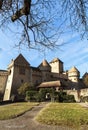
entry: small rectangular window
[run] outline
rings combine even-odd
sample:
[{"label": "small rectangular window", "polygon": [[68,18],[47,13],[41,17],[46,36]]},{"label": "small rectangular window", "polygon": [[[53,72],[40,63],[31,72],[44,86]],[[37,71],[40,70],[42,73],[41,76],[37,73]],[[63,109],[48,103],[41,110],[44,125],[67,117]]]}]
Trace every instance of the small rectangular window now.
[{"label": "small rectangular window", "polygon": [[25,68],[24,67],[20,67],[19,70],[19,74],[25,75]]},{"label": "small rectangular window", "polygon": [[21,83],[25,82],[23,81],[25,80],[21,79]]}]

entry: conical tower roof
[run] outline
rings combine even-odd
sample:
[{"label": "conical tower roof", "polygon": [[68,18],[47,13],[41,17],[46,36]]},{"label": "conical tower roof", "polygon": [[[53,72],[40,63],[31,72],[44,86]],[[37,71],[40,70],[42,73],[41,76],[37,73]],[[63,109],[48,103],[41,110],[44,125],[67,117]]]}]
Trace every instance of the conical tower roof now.
[{"label": "conical tower roof", "polygon": [[50,67],[49,62],[48,64],[47,60],[44,59],[40,65],[39,66],[39,67],[42,66]]},{"label": "conical tower roof", "polygon": [[77,72],[78,73],[79,72],[77,68],[73,66],[68,72]]},{"label": "conical tower roof", "polygon": [[47,60],[44,59],[40,65],[37,67],[41,69],[39,70],[49,70],[50,72],[51,68],[51,67],[47,61]]}]

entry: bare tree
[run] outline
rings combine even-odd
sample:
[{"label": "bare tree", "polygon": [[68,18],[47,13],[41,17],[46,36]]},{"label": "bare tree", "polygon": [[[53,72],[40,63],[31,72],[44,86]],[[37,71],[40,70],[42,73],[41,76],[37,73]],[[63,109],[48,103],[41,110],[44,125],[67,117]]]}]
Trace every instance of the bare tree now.
[{"label": "bare tree", "polygon": [[88,38],[88,0],[62,0],[61,3],[61,15],[63,18],[63,15],[66,21],[64,22],[67,22],[69,27],[70,27],[79,32],[83,38],[84,37],[87,36]]},{"label": "bare tree", "polygon": [[[15,33],[14,37],[18,35],[18,38],[19,44],[17,44],[18,46],[23,45],[27,45],[29,48],[40,49],[43,47],[49,48],[52,49],[52,48],[57,46],[57,42],[56,42],[59,36],[62,32],[64,32],[66,26],[70,28],[70,27],[80,32],[81,32],[82,36],[86,35],[88,30],[88,4],[87,0],[0,0],[0,27],[5,29],[8,27],[11,31],[15,32]],[[15,28],[16,26],[17,28],[17,29]]]},{"label": "bare tree", "polygon": [[[54,18],[56,14],[55,9],[56,4],[55,0],[0,0],[0,10],[1,8],[0,15],[0,27],[4,27],[6,30],[7,26],[8,26],[10,30],[15,31],[15,33],[14,38],[18,33],[19,39],[19,44],[16,44],[19,46],[25,44],[30,48],[38,49],[42,49],[42,47],[50,48],[51,49],[56,46],[56,41],[58,37],[57,34],[58,28],[59,27],[55,25],[55,20]],[[18,26],[19,29],[17,30],[12,28]]]}]

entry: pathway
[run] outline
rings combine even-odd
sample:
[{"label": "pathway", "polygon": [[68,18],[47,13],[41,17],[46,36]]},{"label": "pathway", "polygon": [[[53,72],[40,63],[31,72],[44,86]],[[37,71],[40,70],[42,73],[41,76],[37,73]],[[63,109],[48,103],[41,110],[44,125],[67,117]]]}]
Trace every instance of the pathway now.
[{"label": "pathway", "polygon": [[[40,103],[40,105],[39,106],[35,106],[32,110],[27,112],[23,115],[13,119],[8,120],[0,121],[0,130],[73,130],[73,129],[66,127],[59,126],[55,126],[45,125],[41,124],[34,120],[34,118],[42,108],[43,108],[48,104],[46,103]],[[88,130],[88,129],[84,128],[80,129],[83,130]]]}]

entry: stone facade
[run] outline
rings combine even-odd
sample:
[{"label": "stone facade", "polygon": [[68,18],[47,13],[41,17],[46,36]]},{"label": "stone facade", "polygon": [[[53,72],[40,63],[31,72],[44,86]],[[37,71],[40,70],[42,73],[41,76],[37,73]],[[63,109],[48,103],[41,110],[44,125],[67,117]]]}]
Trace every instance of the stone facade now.
[{"label": "stone facade", "polygon": [[4,93],[7,81],[8,75],[8,71],[2,70],[0,70],[0,96],[1,96],[0,98],[1,100]]},{"label": "stone facade", "polygon": [[17,90],[21,85],[22,84],[26,82],[31,82],[36,87],[40,85],[41,84],[46,84],[46,87],[49,87],[49,84],[53,82],[51,81],[55,81],[55,86],[50,85],[53,87],[57,87],[56,85],[57,80],[59,83],[58,89],[62,88],[66,90],[72,90],[76,89],[78,92],[79,88],[79,85],[78,85],[80,81],[80,72],[76,69],[78,68],[74,67],[69,70],[65,72],[63,68],[63,62],[57,58],[53,59],[49,64],[47,61],[48,60],[43,60],[41,64],[37,67],[35,67],[31,66],[29,62],[24,58],[22,54],[20,54],[16,59],[12,60],[8,67],[7,71],[0,71],[0,90],[4,95],[3,101],[12,99],[11,98],[11,96],[16,95],[18,94]]},{"label": "stone facade", "polygon": [[76,67],[72,67],[68,72],[68,79],[72,81],[73,82],[78,83],[79,81],[80,73]]},{"label": "stone facade", "polygon": [[50,63],[51,68],[51,72],[62,73],[63,71],[63,62],[57,58],[54,58]]},{"label": "stone facade", "polygon": [[30,65],[25,59],[22,55],[19,55],[16,59],[11,61],[11,63],[8,67],[9,74],[8,77],[6,87],[4,96],[4,100],[10,100],[10,96],[12,95],[16,95],[17,94],[17,90],[21,85],[22,83],[26,82],[30,82],[31,81],[30,78]]}]

